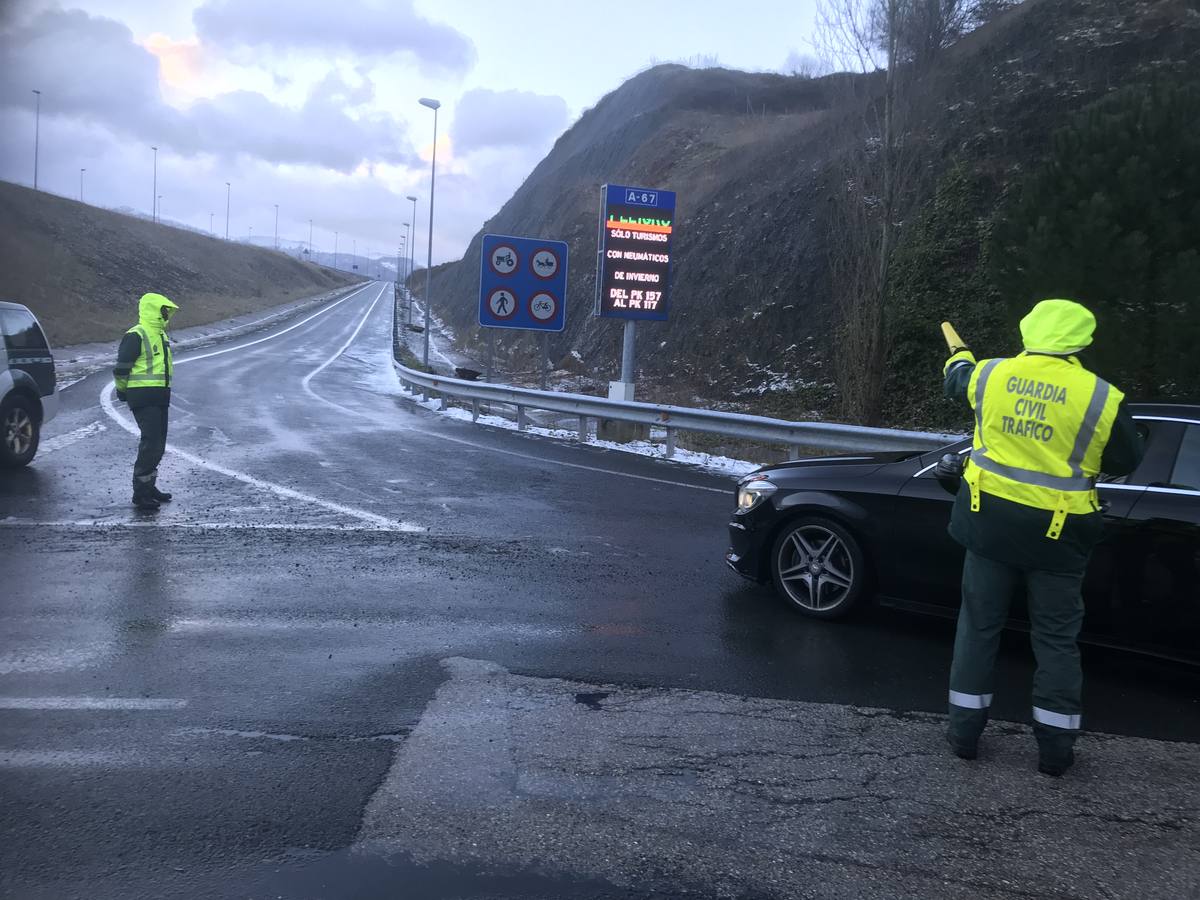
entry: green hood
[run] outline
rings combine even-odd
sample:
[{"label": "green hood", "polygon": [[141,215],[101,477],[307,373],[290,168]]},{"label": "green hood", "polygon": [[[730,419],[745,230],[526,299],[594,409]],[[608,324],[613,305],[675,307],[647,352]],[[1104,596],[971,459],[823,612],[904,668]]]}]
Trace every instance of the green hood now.
[{"label": "green hood", "polygon": [[165,296],[157,293],[145,293],[139,300],[139,325],[146,329],[160,331],[165,330],[170,318],[164,320],[161,313],[162,306],[169,309],[168,317],[173,316],[178,306]]}]

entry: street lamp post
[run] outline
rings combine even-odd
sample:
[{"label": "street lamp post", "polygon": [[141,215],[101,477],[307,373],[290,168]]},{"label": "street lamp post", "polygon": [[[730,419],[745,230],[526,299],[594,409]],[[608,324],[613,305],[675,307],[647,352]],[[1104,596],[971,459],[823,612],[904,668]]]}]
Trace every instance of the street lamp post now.
[{"label": "street lamp post", "polygon": [[356,239],[352,239],[352,271],[357,271],[358,267],[357,259],[356,244]]},{"label": "street lamp post", "polygon": [[438,111],[440,107],[440,101],[429,98],[421,98],[418,103],[433,110],[434,114],[433,145],[431,162],[430,204],[427,255],[426,292],[425,297],[423,365],[428,370],[429,360],[431,311],[431,281],[434,204],[436,169],[436,151]]},{"label": "street lamp post", "polygon": [[213,227],[214,213],[210,212],[210,236],[213,236]]},{"label": "street lamp post", "polygon": [[39,157],[40,135],[40,99],[41,91],[36,89],[32,91],[36,96],[35,105],[35,143],[34,190],[38,190],[38,169]]},{"label": "street lamp post", "polygon": [[157,208],[156,213],[157,221],[161,224],[161,207],[162,195],[157,195]]},{"label": "street lamp post", "polygon": [[248,243],[252,244],[253,227],[248,225]]},{"label": "street lamp post", "polygon": [[83,203],[84,197],[84,173],[86,172],[86,168],[80,168],[80,202]]},{"label": "street lamp post", "polygon": [[338,267],[338,237],[339,233],[335,230],[335,248],[334,255],[333,266],[337,271]]},{"label": "street lamp post", "polygon": [[[410,246],[411,223],[403,223],[406,230],[403,247],[405,251],[403,257],[403,262],[407,264],[408,258],[408,249]],[[409,272],[404,271],[404,266],[398,263],[398,277],[406,282]]]},{"label": "street lamp post", "polygon": [[158,147],[152,146],[153,155],[152,208],[152,222],[157,222],[157,153]]},{"label": "street lamp post", "polygon": [[313,232],[313,221],[311,218],[309,221],[310,228],[309,243],[308,251],[309,249],[309,260],[311,263],[313,256],[312,248]]},{"label": "street lamp post", "polygon": [[278,225],[279,205],[274,203],[275,213],[274,249],[279,250],[278,231]]},{"label": "street lamp post", "polygon": [[[415,247],[417,235],[417,197],[414,195],[409,195],[405,198],[413,203],[412,230],[413,239],[409,247],[409,276],[411,277],[415,268]],[[407,295],[408,299],[408,325],[412,325],[412,295],[411,286],[409,286]]]},{"label": "street lamp post", "polygon": [[228,242],[229,238],[230,205],[231,186],[231,182],[226,182],[227,190],[227,204],[226,219],[225,238]]}]

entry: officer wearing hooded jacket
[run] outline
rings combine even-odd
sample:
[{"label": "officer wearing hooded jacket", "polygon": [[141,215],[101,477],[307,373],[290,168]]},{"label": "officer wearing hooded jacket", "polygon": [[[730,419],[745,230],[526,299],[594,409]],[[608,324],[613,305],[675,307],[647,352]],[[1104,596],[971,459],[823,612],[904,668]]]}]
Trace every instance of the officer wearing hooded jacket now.
[{"label": "officer wearing hooded jacket", "polygon": [[977,361],[968,349],[956,351],[944,366],[946,396],[966,401],[975,414],[974,441],[953,509],[949,533],[966,548],[962,595],[950,680],[948,741],[959,758],[974,759],[992,699],[994,663],[1013,593],[1023,590],[1027,598],[1036,664],[1032,716],[1039,749],[1039,772],[1060,777],[1074,761],[1074,745],[1081,728],[1082,678],[1077,641],[1083,617],[1082,582],[1090,555],[1102,532],[1103,518],[1094,483],[1100,472],[1116,477],[1131,473],[1142,459],[1142,440],[1125,406],[1123,393],[1083,367],[1075,354],[1091,344],[1096,323],[1091,311],[1070,300],[1052,299],[1039,302],[1020,323],[1025,352],[1015,357]]},{"label": "officer wearing hooded jacket", "polygon": [[133,471],[133,504],[139,509],[152,511],[171,498],[171,494],[158,490],[156,483],[158,466],[165,451],[173,367],[169,337],[165,328],[178,306],[166,297],[157,293],[146,293],[139,300],[139,323],[127,331],[119,346],[117,363],[113,370],[117,399],[128,404],[140,430],[140,439]]}]

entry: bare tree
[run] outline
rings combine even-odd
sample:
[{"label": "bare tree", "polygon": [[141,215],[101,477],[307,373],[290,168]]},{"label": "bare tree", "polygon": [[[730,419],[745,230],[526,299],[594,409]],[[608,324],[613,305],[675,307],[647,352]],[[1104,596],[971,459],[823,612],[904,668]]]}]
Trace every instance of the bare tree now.
[{"label": "bare tree", "polygon": [[841,323],[835,364],[843,416],[874,425],[881,419],[887,343],[887,312],[891,264],[900,224],[918,203],[918,165],[929,101],[917,87],[942,49],[963,33],[972,4],[966,0],[824,0],[818,5],[816,46],[831,67],[864,74],[831,81],[836,95],[831,105],[842,114],[838,143],[839,161],[834,170],[830,265],[831,290]]},{"label": "bare tree", "polygon": [[[895,33],[896,58],[901,61],[914,63],[920,67],[931,63],[941,51],[955,42],[972,27],[978,0],[901,0],[892,23]],[[887,41],[887,31],[879,36],[881,41]]]},{"label": "bare tree", "polygon": [[971,27],[978,27],[986,24],[1015,6],[1019,5],[1022,0],[975,0],[974,7],[971,13]]}]

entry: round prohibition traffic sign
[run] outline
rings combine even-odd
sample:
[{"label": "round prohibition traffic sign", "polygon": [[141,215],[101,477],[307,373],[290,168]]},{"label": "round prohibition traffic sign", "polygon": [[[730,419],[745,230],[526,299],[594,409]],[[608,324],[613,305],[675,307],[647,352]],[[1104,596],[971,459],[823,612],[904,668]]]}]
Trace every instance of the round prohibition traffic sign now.
[{"label": "round prohibition traffic sign", "polygon": [[529,312],[532,318],[539,322],[547,322],[553,319],[557,314],[559,307],[559,300],[548,292],[542,291],[531,296],[529,300]]},{"label": "round prohibition traffic sign", "polygon": [[506,288],[499,288],[492,291],[488,298],[488,306],[494,318],[501,320],[509,319],[517,313],[518,305],[515,295]]},{"label": "round prohibition traffic sign", "polygon": [[530,261],[530,267],[534,275],[540,279],[547,280],[553,278],[559,270],[560,264],[558,254],[550,248],[539,248],[532,255]]},{"label": "round prohibition traffic sign", "polygon": [[505,276],[512,274],[519,267],[520,259],[515,247],[505,244],[500,244],[491,250],[488,260],[489,267],[498,275]]}]

